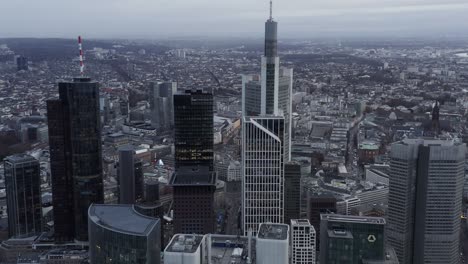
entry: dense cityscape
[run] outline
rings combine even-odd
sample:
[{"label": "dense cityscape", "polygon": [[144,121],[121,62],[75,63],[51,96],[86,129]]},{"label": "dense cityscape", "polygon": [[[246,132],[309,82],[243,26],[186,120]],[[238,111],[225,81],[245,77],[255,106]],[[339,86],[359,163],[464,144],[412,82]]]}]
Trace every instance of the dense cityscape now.
[{"label": "dense cityscape", "polygon": [[317,40],[281,39],[271,3],[264,34],[256,39],[221,40],[217,39],[109,40],[80,38],[76,39],[4,38],[0,42],[0,262],[9,264],[58,263],[273,264],[358,264],[465,263],[468,252],[467,208],[468,188],[466,145],[468,138],[468,39],[331,39]]}]

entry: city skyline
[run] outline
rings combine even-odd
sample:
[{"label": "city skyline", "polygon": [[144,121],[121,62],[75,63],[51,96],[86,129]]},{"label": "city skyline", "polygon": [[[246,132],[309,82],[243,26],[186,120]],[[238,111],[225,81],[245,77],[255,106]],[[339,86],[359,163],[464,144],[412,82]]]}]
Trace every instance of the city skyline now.
[{"label": "city skyline", "polygon": [[[69,263],[208,264],[302,264],[363,263],[402,264],[464,264],[468,255],[468,78],[468,39],[461,36],[466,19],[456,15],[468,11],[468,4],[460,0],[331,0],[327,2],[299,0],[225,1],[199,0],[195,1],[103,0],[93,4],[87,0],[65,4],[56,0],[44,0],[39,9],[34,2],[23,8],[26,0],[4,5],[17,10],[22,23],[3,23],[0,17],[0,33],[6,24],[11,33],[23,34],[25,29],[48,34],[79,34],[78,39],[0,39],[0,263]],[[143,39],[95,40],[129,32]],[[460,37],[440,38],[439,31],[448,36],[458,29]],[[331,38],[327,41],[318,41],[322,32]],[[81,33],[86,37],[83,54]],[[263,44],[254,44],[263,34]],[[342,36],[351,36],[356,39],[348,41]],[[412,38],[399,38],[408,33]],[[434,39],[421,39],[430,34]],[[264,32],[256,31],[264,24]]]}]

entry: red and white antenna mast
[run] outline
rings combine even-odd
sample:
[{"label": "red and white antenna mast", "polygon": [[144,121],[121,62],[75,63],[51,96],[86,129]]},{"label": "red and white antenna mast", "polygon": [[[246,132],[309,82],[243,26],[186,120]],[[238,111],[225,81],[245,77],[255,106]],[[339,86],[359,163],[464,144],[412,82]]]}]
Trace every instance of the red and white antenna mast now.
[{"label": "red and white antenna mast", "polygon": [[84,65],[83,58],[82,41],[81,36],[78,36],[79,55],[80,67],[80,73],[82,77],[84,74]]}]

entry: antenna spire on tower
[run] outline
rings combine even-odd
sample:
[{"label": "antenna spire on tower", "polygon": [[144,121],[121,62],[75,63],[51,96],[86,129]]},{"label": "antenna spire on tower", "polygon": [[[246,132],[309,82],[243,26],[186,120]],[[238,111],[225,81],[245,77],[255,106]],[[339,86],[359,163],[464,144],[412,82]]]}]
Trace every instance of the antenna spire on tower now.
[{"label": "antenna spire on tower", "polygon": [[270,20],[273,20],[272,14],[273,10],[272,11],[273,7],[272,0],[270,0]]},{"label": "antenna spire on tower", "polygon": [[82,45],[82,41],[81,36],[78,36],[79,55],[80,67],[80,73],[82,77],[84,74],[84,67],[83,56]]}]

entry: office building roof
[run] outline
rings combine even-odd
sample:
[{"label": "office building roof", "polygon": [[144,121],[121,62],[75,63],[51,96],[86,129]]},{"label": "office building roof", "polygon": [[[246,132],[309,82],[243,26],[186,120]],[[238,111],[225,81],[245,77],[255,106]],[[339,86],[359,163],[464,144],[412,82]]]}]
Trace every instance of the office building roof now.
[{"label": "office building roof", "polygon": [[258,239],[263,239],[280,240],[284,240],[288,239],[289,226],[285,224],[278,224],[264,223],[260,225],[259,230],[257,236]]},{"label": "office building roof", "polygon": [[20,163],[27,162],[32,162],[36,161],[37,163],[37,160],[33,157],[27,154],[21,153],[23,154],[16,154],[9,156],[5,158],[5,161],[9,161],[10,162],[15,163],[22,162]]},{"label": "office building roof", "polygon": [[330,222],[342,222],[355,223],[368,224],[385,225],[386,223],[385,219],[380,217],[373,217],[353,216],[346,215],[330,214],[321,214],[321,220],[326,220]]},{"label": "office building roof", "polygon": [[145,216],[135,211],[133,205],[107,204],[92,204],[89,208],[88,214],[90,219],[98,225],[102,226],[104,228],[116,232],[139,236],[147,236],[156,226],[159,220]]},{"label": "office building roof", "polygon": [[302,226],[309,226],[311,225],[309,221],[310,220],[304,219],[291,219],[291,225]]},{"label": "office building roof", "polygon": [[204,238],[204,236],[202,235],[192,235],[176,234],[174,236],[165,250],[167,252],[193,253],[196,252]]}]

